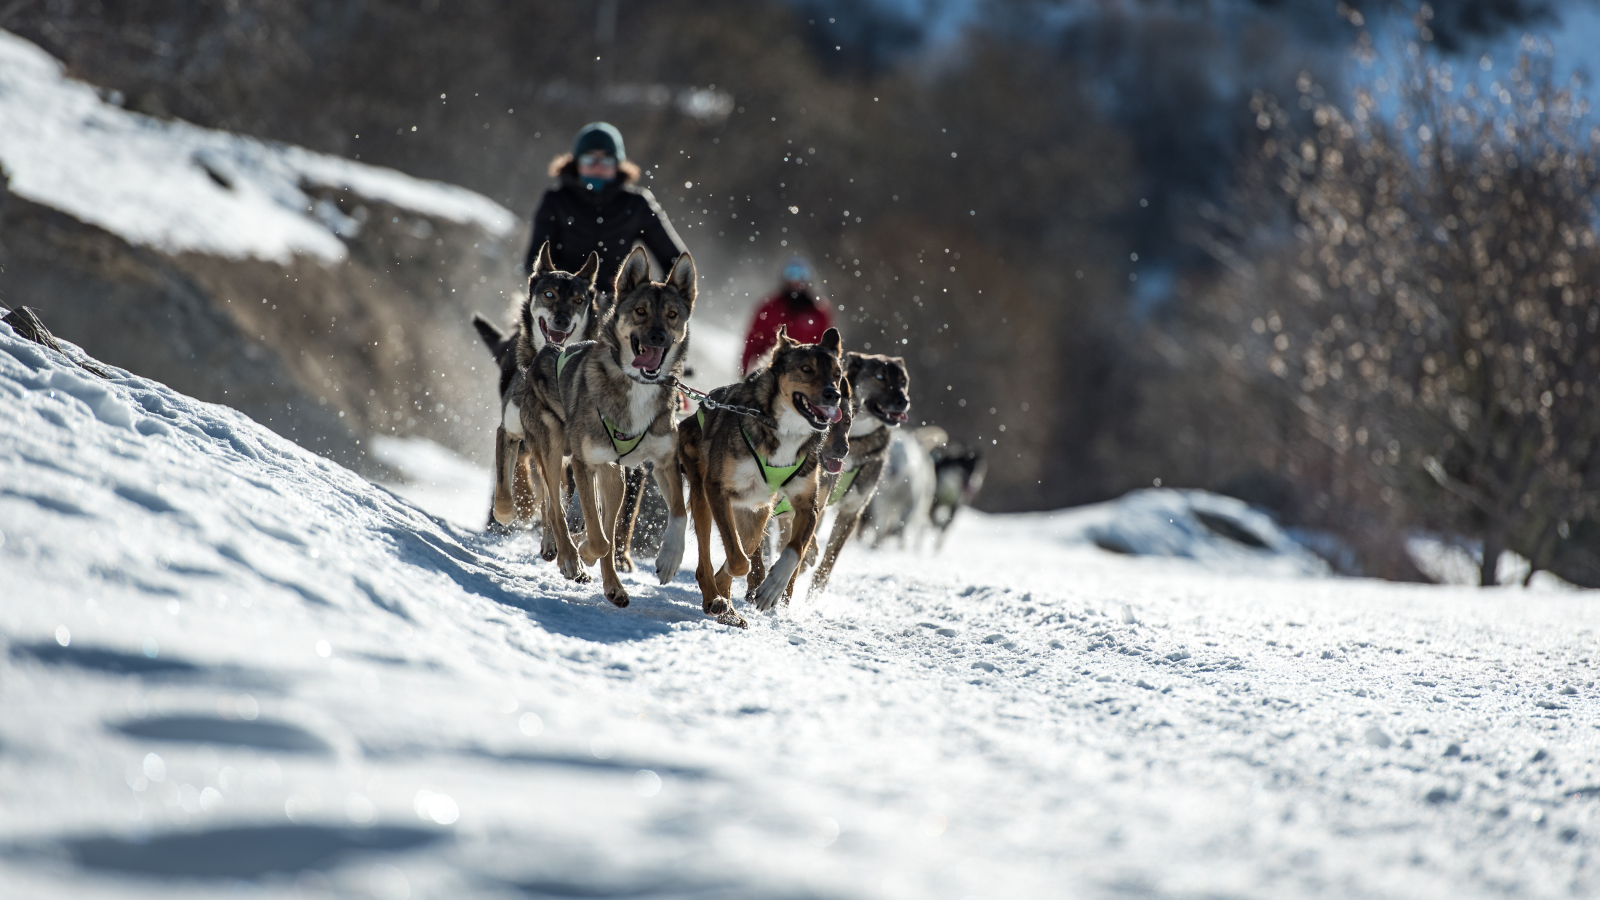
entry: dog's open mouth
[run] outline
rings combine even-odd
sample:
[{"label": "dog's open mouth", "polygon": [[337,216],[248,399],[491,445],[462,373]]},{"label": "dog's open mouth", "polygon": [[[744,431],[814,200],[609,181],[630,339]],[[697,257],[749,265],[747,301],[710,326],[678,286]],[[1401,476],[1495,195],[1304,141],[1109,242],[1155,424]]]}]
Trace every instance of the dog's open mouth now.
[{"label": "dog's open mouth", "polygon": [[639,369],[649,379],[653,380],[659,376],[668,347],[656,347],[641,345],[637,337],[630,338],[635,356],[631,364],[632,368]]},{"label": "dog's open mouth", "polygon": [[844,457],[834,457],[825,455],[821,457],[821,464],[825,472],[829,474],[839,474],[842,470],[844,462]]},{"label": "dog's open mouth", "polygon": [[548,342],[559,347],[563,346],[566,339],[572,334],[571,330],[563,331],[557,330],[550,327],[546,319],[540,318],[538,322],[542,332]]},{"label": "dog's open mouth", "polygon": [[834,406],[821,406],[814,404],[803,393],[796,391],[793,395],[793,401],[795,406],[806,419],[813,429],[821,431],[842,418],[842,411],[840,407]]},{"label": "dog's open mouth", "polygon": [[901,425],[908,421],[908,410],[890,411],[874,401],[867,404],[870,411],[881,420],[892,425]]}]

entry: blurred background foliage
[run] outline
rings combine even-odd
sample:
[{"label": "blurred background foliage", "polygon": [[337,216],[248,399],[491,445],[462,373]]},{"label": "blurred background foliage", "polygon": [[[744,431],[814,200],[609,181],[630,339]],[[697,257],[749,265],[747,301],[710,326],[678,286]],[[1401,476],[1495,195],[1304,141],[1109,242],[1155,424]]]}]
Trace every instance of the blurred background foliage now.
[{"label": "blurred background foliage", "polygon": [[[127,108],[307,146],[475,189],[526,217],[548,183],[547,164],[585,121],[612,120],[699,262],[711,317],[735,331],[791,251],[818,261],[850,346],[905,355],[912,371],[914,418],[941,425],[964,444],[983,446],[993,460],[982,506],[997,510],[1041,509],[1104,499],[1153,482],[1215,489],[1261,505],[1321,541],[1344,571],[1418,578],[1396,537],[1417,526],[1482,537],[1491,517],[1463,498],[1472,463],[1396,406],[1389,381],[1327,392],[1329,353],[1382,344],[1412,321],[1371,306],[1405,304],[1404,289],[1436,296],[1423,269],[1386,279],[1431,240],[1395,225],[1390,244],[1356,251],[1327,235],[1334,217],[1385,216],[1401,181],[1426,194],[1439,172],[1402,166],[1416,118],[1395,123],[1396,104],[1440,103],[1439,80],[1396,89],[1371,110],[1389,126],[1340,130],[1357,115],[1350,53],[1373,55],[1373,34],[1423,43],[1428,57],[1470,67],[1484,42],[1558,23],[1560,9],[1539,0],[1441,0],[1426,8],[1287,0],[1097,2],[1053,0],[549,0],[17,0],[0,7],[0,23],[65,59],[74,75],[119,92]],[[1496,541],[1578,580],[1589,509],[1552,488],[1531,499],[1545,514],[1492,530]],[[1592,491],[1593,404],[1563,393],[1562,483]],[[1496,260],[1525,216],[1594,216],[1584,198],[1561,207],[1505,205],[1488,218]],[[1485,197],[1507,197],[1528,170],[1503,164],[1467,179]],[[1493,318],[1505,303],[1479,291],[1471,302],[1428,312],[1435,330],[1469,314]],[[1584,305],[1564,341],[1580,363],[1596,342]],[[1560,279],[1593,272],[1592,241],[1566,249]],[[1303,163],[1302,143],[1352,162],[1350,171]],[[1575,111],[1565,152],[1594,161]],[[1378,293],[1333,271],[1378,265]],[[1397,171],[1377,177],[1354,162],[1383,155]],[[1404,359],[1454,352],[1444,338]],[[1533,409],[1506,427],[1542,429]],[[1456,272],[1449,289],[1470,292],[1474,277]],[[1521,508],[1523,492],[1507,489],[1496,503]],[[1552,376],[1570,387],[1594,371]],[[1346,338],[1332,316],[1365,333]],[[1396,368],[1391,383],[1418,383]]]}]

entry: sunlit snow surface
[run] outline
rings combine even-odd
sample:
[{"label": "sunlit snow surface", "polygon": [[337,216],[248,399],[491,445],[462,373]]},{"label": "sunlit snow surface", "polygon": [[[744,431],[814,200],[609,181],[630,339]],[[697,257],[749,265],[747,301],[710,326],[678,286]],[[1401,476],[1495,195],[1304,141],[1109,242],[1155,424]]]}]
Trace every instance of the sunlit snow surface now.
[{"label": "sunlit snow surface", "polygon": [[30,898],[348,897],[1001,898],[1038,897],[1571,897],[1600,891],[1592,860],[1599,838],[1593,594],[1418,587],[1326,578],[1261,577],[1192,560],[1121,556],[1052,533],[1051,517],[962,516],[941,557],[848,549],[828,595],[735,631],[705,621],[688,571],[664,589],[644,574],[625,577],[634,605],[619,611],[537,559],[531,536],[496,539],[448,525],[241,417],[123,373],[101,382],[0,327],[0,895]]},{"label": "sunlit snow surface", "polygon": [[10,191],[118,234],[130,242],[170,252],[196,252],[229,257],[252,257],[284,262],[297,253],[337,262],[347,254],[339,235],[360,226],[330,204],[314,204],[302,190],[309,187],[343,188],[423,214],[477,225],[495,235],[507,233],[517,222],[510,212],[486,198],[460,187],[412,178],[401,173],[284,145],[131,113],[102,100],[93,86],[65,78],[60,63],[35,45],[9,32],[0,31],[0,163],[11,175]]}]

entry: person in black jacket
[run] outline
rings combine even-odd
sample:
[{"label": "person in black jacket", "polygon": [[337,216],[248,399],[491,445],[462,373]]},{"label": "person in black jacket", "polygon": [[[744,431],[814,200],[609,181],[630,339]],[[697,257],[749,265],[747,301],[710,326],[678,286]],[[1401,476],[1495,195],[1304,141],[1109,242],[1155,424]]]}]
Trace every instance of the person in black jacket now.
[{"label": "person in black jacket", "polygon": [[551,174],[558,182],[546,191],[534,215],[532,238],[524,261],[524,271],[530,273],[543,242],[549,240],[555,268],[573,273],[582,266],[591,250],[600,256],[599,283],[608,293],[617,273],[636,240],[643,244],[664,273],[686,248],[649,190],[637,183],[641,170],[626,159],[622,135],[609,123],[599,122],[585,126],[576,136],[572,153],[557,157],[551,164]]}]

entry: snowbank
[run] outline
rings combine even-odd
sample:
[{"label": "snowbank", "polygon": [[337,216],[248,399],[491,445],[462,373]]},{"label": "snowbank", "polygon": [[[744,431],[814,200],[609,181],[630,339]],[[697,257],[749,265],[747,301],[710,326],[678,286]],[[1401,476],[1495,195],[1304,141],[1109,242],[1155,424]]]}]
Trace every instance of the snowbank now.
[{"label": "snowbank", "polygon": [[1116,554],[1182,558],[1216,571],[1286,576],[1326,576],[1332,571],[1325,561],[1295,541],[1266,514],[1237,499],[1198,490],[1148,489],[1132,492],[1116,500],[1061,511],[1008,518],[1064,544],[1088,544]]},{"label": "snowbank", "polygon": [[8,32],[0,31],[0,163],[10,172],[12,192],[118,234],[130,242],[172,253],[188,252],[286,262],[297,253],[332,262],[346,258],[340,235],[360,226],[328,204],[317,205],[302,190],[307,187],[341,188],[429,216],[478,225],[495,236],[508,233],[517,219],[500,205],[463,188],[415,179],[397,172],[292,147],[131,113],[103,101],[92,86],[65,78],[62,65],[42,49]]}]

